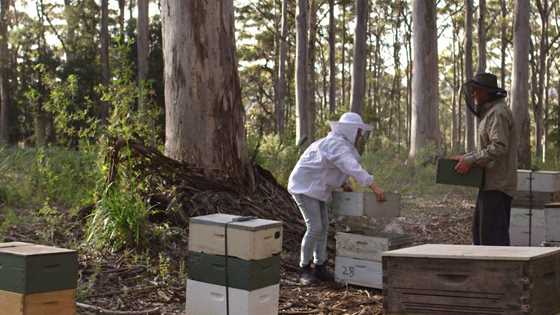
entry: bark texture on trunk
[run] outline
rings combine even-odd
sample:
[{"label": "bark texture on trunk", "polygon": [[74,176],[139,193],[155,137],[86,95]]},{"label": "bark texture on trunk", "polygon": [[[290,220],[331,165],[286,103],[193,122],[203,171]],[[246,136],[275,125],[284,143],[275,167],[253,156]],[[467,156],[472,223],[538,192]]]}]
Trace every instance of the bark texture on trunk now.
[{"label": "bark texture on trunk", "polygon": [[366,38],[367,33],[368,5],[367,0],[357,0],[356,11],[356,23],[354,43],[353,68],[352,78],[351,111],[357,113],[362,114],[364,106],[366,79],[366,72],[367,36]]},{"label": "bark texture on trunk", "polygon": [[309,104],[307,92],[308,68],[308,52],[307,48],[308,40],[308,33],[307,29],[308,17],[308,5],[307,0],[298,0],[297,3],[296,26],[297,30],[296,39],[296,64],[295,68],[296,76],[296,143],[303,151],[310,143],[311,135],[308,134],[309,126],[308,108]]},{"label": "bark texture on trunk", "polygon": [[247,150],[244,123],[244,111],[241,101],[241,94],[235,49],[234,16],[233,0],[210,0],[206,1],[188,0],[163,0],[162,5],[164,66],[166,112],[166,133],[165,152],[167,156],[207,170],[217,170],[239,182],[253,187],[253,173]]},{"label": "bark texture on trunk", "polygon": [[414,59],[412,85],[412,110],[411,143],[409,157],[413,161],[416,157],[418,152],[430,144],[439,146],[440,142],[440,137],[438,113],[438,104],[439,100],[438,89],[438,67],[437,34],[436,6],[435,1],[429,1],[417,0],[413,2],[413,29]]},{"label": "bark texture on trunk", "polygon": [[511,106],[519,136],[518,151],[519,168],[531,168],[530,130],[528,110],[529,98],[529,50],[530,28],[529,22],[530,12],[529,0],[515,0],[514,19],[515,23],[514,27],[513,44],[514,51],[513,61],[511,101]]}]

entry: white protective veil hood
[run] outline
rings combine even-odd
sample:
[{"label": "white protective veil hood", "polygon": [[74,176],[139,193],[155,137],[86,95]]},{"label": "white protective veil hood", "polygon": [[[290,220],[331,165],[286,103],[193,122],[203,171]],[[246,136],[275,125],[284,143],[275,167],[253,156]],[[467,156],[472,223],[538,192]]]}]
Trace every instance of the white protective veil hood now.
[{"label": "white protective veil hood", "polygon": [[333,121],[329,122],[332,132],[343,137],[350,142],[354,144],[358,130],[361,129],[365,131],[370,131],[373,129],[371,125],[365,124],[359,114],[351,112],[347,112],[342,115],[338,121]]}]

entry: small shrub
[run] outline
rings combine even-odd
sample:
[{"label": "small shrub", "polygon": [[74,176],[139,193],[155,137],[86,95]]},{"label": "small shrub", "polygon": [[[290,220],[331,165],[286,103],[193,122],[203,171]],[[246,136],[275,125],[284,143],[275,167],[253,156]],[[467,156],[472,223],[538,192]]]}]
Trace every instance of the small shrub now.
[{"label": "small shrub", "polygon": [[108,245],[112,250],[119,250],[126,247],[141,247],[146,240],[147,219],[149,210],[143,200],[129,189],[123,189],[113,185],[109,185],[103,193],[97,204],[97,206],[90,218],[88,229],[86,242],[100,248]]}]

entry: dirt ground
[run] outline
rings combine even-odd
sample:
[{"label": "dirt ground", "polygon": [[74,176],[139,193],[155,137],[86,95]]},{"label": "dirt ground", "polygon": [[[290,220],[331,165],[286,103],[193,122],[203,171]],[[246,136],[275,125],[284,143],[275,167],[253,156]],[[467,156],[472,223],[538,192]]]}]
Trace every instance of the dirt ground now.
[{"label": "dirt ground", "polygon": [[[146,253],[142,255],[129,252],[99,254],[88,248],[78,248],[80,255],[80,281],[77,299],[80,305],[78,314],[184,314],[185,304],[185,273],[184,254],[186,250],[186,233],[177,230],[162,254]],[[283,254],[280,306],[280,314],[383,314],[383,291],[351,286],[345,286],[332,283],[306,287],[298,285],[297,257],[297,248],[289,253]],[[403,196],[403,204],[402,217],[394,221],[395,225],[414,237],[417,244],[432,243],[468,244],[470,240],[470,225],[475,193],[453,192],[426,197]],[[31,223],[23,221],[10,227],[6,232],[5,241],[25,241],[45,243],[42,231],[49,228],[44,221]],[[65,235],[56,235],[54,231],[51,243],[60,246],[71,244],[77,236],[71,232],[65,232]],[[81,222],[68,223],[64,231],[80,230]],[[102,310],[119,310],[125,312],[106,312]],[[21,210],[20,216],[32,215]]]}]

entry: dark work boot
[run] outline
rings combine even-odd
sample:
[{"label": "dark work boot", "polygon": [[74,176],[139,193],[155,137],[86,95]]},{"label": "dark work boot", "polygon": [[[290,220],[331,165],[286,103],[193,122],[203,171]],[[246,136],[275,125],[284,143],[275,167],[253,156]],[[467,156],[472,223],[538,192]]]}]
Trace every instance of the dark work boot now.
[{"label": "dark work boot", "polygon": [[305,285],[310,285],[315,283],[319,281],[318,280],[315,275],[310,265],[308,265],[301,268],[302,271],[300,277],[300,284]]},{"label": "dark work boot", "polygon": [[328,271],[326,264],[322,264],[324,265],[315,265],[315,267],[314,274],[316,278],[322,281],[329,282],[333,281],[334,277],[332,273]]}]

